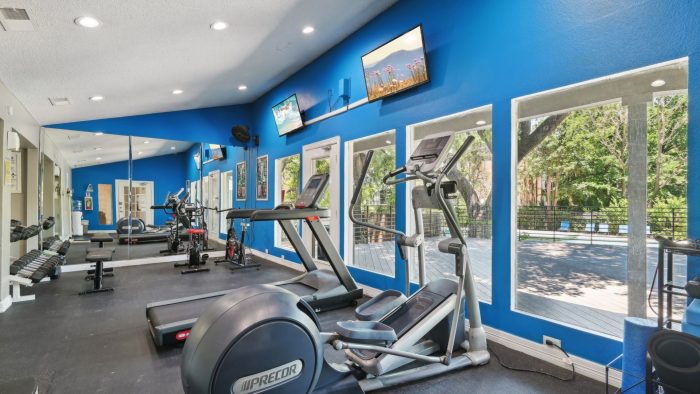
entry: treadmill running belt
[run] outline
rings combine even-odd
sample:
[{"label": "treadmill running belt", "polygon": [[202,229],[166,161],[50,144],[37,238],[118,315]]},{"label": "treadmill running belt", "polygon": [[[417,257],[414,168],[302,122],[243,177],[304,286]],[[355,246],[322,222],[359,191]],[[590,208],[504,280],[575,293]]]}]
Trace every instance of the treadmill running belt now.
[{"label": "treadmill running belt", "polygon": [[211,304],[221,297],[215,296],[217,297],[209,297],[201,299],[197,299],[190,301],[185,304],[179,303],[150,308],[147,312],[147,316],[153,327],[158,327],[162,325],[185,320],[198,318]]}]

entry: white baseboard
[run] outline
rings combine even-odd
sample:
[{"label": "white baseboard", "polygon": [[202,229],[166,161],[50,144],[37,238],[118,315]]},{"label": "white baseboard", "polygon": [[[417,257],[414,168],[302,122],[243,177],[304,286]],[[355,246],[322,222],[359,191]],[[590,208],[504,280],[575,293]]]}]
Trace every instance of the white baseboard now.
[{"label": "white baseboard", "polygon": [[2,313],[8,310],[12,304],[12,297],[13,296],[9,295],[0,301],[0,313]]},{"label": "white baseboard", "polygon": [[[489,340],[559,367],[569,369],[570,367],[563,354],[557,349],[522,338],[491,327],[484,326]],[[574,364],[576,368],[576,373],[601,382],[605,382],[605,366],[576,356],[571,356],[570,359]],[[289,260],[253,249],[251,249],[253,254],[272,262],[300,271],[304,271],[303,265],[289,261]],[[619,388],[621,384],[621,375],[619,371],[611,370],[609,383],[614,386]],[[366,296],[373,297],[382,291],[365,285],[361,285]],[[329,265],[324,262],[316,262],[320,265]]]},{"label": "white baseboard", "polygon": [[[116,268],[162,263],[172,263],[187,260],[188,256],[182,254],[177,255],[163,256],[145,258],[126,260],[108,261],[104,263],[104,268]],[[61,273],[86,271],[87,270],[94,266],[94,263],[83,263],[81,264],[73,264],[61,266]],[[210,259],[221,257],[223,257],[225,253],[224,251],[211,251],[213,252],[208,252]]]}]

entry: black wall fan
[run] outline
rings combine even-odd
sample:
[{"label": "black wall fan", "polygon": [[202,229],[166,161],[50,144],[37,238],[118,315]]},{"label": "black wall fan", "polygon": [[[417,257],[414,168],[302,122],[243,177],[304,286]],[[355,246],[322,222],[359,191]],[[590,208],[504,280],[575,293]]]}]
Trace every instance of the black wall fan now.
[{"label": "black wall fan", "polygon": [[233,146],[241,146],[247,149],[252,143],[255,147],[259,145],[259,137],[255,135],[251,135],[249,127],[244,125],[236,125],[232,127],[231,132],[233,138],[235,142]]}]

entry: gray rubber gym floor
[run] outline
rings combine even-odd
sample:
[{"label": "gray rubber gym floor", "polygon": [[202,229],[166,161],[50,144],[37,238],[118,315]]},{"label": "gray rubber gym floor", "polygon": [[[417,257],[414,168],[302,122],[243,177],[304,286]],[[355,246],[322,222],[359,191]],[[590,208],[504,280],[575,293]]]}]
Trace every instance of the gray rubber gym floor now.
[{"label": "gray rubber gym floor", "polygon": [[[149,302],[242,286],[247,284],[271,282],[293,276],[297,272],[265,261],[262,269],[231,273],[223,266],[215,267],[209,264],[212,272],[182,275],[168,263],[118,268],[115,278],[106,278],[106,285],[115,288],[114,294],[104,293],[78,297],[77,293],[91,285],[83,279],[84,273],[65,273],[59,280],[36,285],[37,301],[15,304],[0,318],[0,382],[30,376],[37,378],[41,393],[182,393],[179,368],[181,348],[156,349],[147,330],[144,307]],[[604,385],[579,376],[572,382],[563,382],[537,374],[510,371],[501,367],[493,357],[489,365],[456,372],[421,382],[396,388],[387,392],[416,393],[603,393]],[[506,364],[527,368],[540,368],[564,377],[568,372],[495,344],[490,344]],[[323,327],[330,329],[335,321],[352,318],[352,307],[320,315]]]},{"label": "gray rubber gym floor", "polygon": [[[114,233],[112,236],[115,240],[111,243],[107,243],[103,246],[116,249],[113,258],[114,261],[121,260],[135,259],[162,256],[159,251],[167,248],[167,242],[153,242],[129,245],[123,244],[119,244]],[[86,249],[90,247],[98,247],[99,245],[95,243],[85,242],[73,242],[66,256],[66,264],[78,264],[85,263]],[[211,250],[224,250],[224,244],[213,241],[209,245]]]}]

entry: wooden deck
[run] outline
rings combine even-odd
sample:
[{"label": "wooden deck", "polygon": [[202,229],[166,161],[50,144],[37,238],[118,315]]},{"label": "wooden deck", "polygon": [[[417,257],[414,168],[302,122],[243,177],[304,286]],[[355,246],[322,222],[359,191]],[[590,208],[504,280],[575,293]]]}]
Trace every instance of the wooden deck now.
[{"label": "wooden deck", "polygon": [[[525,312],[620,338],[627,309],[626,265],[627,249],[626,244],[588,244],[573,242],[550,242],[538,240],[519,241],[516,309]],[[355,266],[393,276],[395,267],[394,242],[379,243],[356,245],[354,258]],[[477,293],[480,299],[487,302],[491,301],[491,240],[468,239],[470,259],[477,284]],[[426,238],[426,263],[428,280],[454,275],[454,261],[437,250],[437,241],[441,238]],[[651,286],[657,259],[657,248],[652,243],[647,249],[647,266],[648,286]],[[678,255],[674,261],[675,283],[684,283],[686,274],[686,258]],[[679,300],[674,309],[680,314],[683,308],[683,300]],[[417,266],[412,267],[412,278],[417,281]],[[650,309],[647,316],[656,316]]]}]

